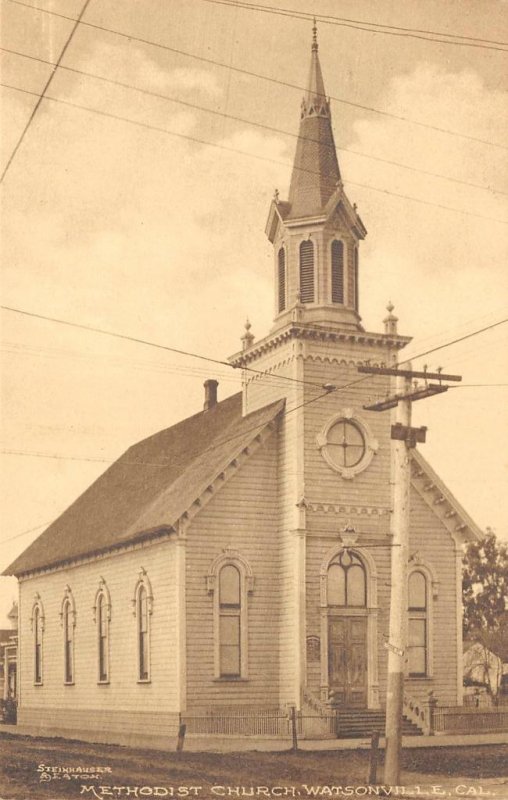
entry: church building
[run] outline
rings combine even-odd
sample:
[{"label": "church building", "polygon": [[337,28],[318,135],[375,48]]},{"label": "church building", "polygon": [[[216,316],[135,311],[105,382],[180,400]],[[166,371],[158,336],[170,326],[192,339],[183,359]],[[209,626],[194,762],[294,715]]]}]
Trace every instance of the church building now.
[{"label": "church building", "polygon": [[[288,200],[274,196],[265,229],[274,251],[274,320],[268,335],[256,341],[247,323],[241,349],[229,361],[242,372],[242,392],[218,401],[216,380],[206,381],[204,410],[132,446],[5,570],[19,579],[18,723],[71,736],[100,730],[102,737],[115,742],[126,732],[139,737],[173,737],[181,719],[239,712],[261,717],[295,708],[305,717],[360,710],[381,711],[385,706],[391,570],[391,414],[365,410],[368,401],[394,392],[390,376],[358,374],[358,365],[395,366],[410,337],[400,334],[390,305],[381,332],[366,332],[360,318],[360,248],[367,228],[345,193],[333,138],[330,105],[325,92],[314,28],[307,90],[301,104],[300,125]],[[462,704],[461,563],[463,544],[479,537],[481,532],[416,448],[412,453],[410,556],[408,566],[408,641],[405,684],[409,709],[425,703],[431,691],[440,705]]]}]

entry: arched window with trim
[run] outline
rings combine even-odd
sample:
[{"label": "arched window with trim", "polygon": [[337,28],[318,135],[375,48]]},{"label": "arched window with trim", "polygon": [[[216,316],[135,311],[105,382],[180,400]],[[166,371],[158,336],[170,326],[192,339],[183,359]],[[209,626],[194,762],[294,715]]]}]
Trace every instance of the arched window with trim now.
[{"label": "arched window with trim", "polygon": [[219,572],[219,640],[220,656],[220,676],[225,677],[239,677],[241,673],[241,580],[238,568],[232,564],[226,564]]},{"label": "arched window with trim", "polygon": [[109,675],[108,640],[108,621],[106,605],[106,599],[104,593],[100,593],[97,604],[97,623],[98,645],[98,678],[99,682],[107,682]]},{"label": "arched window with trim", "polygon": [[359,557],[345,548],[333,559],[328,568],[327,579],[327,600],[328,606],[355,608],[364,608],[366,604],[366,577],[365,568]]},{"label": "arched window with trim", "polygon": [[145,588],[142,584],[138,590],[138,595],[137,599],[138,607],[138,676],[139,680],[148,680],[149,674],[149,667],[148,612],[147,593]]},{"label": "arched window with trim", "polygon": [[418,569],[410,573],[408,580],[408,672],[410,677],[422,677],[428,675],[428,583],[425,574]]},{"label": "arched window with trim", "polygon": [[151,678],[151,618],[153,610],[153,596],[151,584],[148,577],[145,569],[141,568],[135,590],[133,600],[134,614],[136,618],[137,662],[137,678],[138,682],[150,682]]},{"label": "arched window with trim", "polygon": [[314,274],[314,243],[308,239],[300,243],[300,299],[301,303],[313,303],[315,299]]},{"label": "arched window with trim", "polygon": [[278,252],[278,311],[279,313],[285,310],[286,306],[286,260],[284,247],[281,247]]},{"label": "arched window with trim", "polygon": [[74,683],[74,625],[72,604],[70,598],[66,598],[63,603],[62,612],[62,617],[64,637],[64,683],[69,684]]},{"label": "arched window with trim", "polygon": [[102,577],[95,597],[95,601],[93,609],[95,622],[97,627],[97,679],[99,683],[109,683],[109,625],[111,617],[111,603],[109,591],[105,581]]},{"label": "arched window with trim", "polygon": [[253,578],[251,569],[247,561],[237,551],[227,550],[213,562],[207,578],[208,592],[213,595],[214,637],[214,672],[217,679],[232,680],[246,678],[248,671],[248,594],[253,591]]},{"label": "arched window with trim", "polygon": [[31,617],[33,636],[33,680],[35,685],[41,685],[43,682],[43,642],[44,620],[44,614],[42,604],[38,595],[36,595],[36,599],[32,611],[32,617]]},{"label": "arched window with trim", "polygon": [[344,245],[342,241],[338,240],[333,240],[331,246],[331,285],[332,303],[344,304]]}]

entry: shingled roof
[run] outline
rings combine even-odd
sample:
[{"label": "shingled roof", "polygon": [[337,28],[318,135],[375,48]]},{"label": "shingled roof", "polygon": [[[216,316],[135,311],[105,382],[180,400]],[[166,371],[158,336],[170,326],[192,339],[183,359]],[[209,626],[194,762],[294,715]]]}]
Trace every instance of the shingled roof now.
[{"label": "shingled roof", "polygon": [[330,106],[325,94],[324,84],[319,60],[316,30],[314,26],[310,72],[306,92],[302,102],[300,126],[289,192],[289,218],[298,218],[322,214],[328,201],[335,191],[341,179],[332,129]]},{"label": "shingled roof", "polygon": [[285,401],[278,401],[243,417],[241,392],[197,414],[132,446],[100,477],[5,570],[4,575],[17,575],[67,562],[167,532],[210,484],[255,438],[282,410]]}]

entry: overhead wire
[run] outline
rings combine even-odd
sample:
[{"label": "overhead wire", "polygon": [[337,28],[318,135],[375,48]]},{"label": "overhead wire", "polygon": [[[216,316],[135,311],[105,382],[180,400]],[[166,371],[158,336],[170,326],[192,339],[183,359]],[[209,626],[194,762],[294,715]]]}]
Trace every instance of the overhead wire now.
[{"label": "overhead wire", "polygon": [[[131,42],[135,42],[160,49],[209,64],[241,74],[275,84],[305,92],[306,87],[249,70],[210,58],[157,42],[86,21],[81,20],[80,25],[124,38]],[[355,108],[389,117],[394,119],[449,135],[454,136],[487,145],[503,149],[508,149],[507,145],[483,139],[458,131],[454,131],[373,107],[362,104],[332,95],[328,95],[329,99]],[[21,0],[3,0],[10,3],[43,13],[75,22],[75,18],[57,12],[31,5]]]},{"label": "overhead wire", "polygon": [[85,1],[74,23],[57,60],[54,64],[52,71],[43,88],[34,107],[31,112],[27,121],[12,151],[0,176],[0,184],[2,183],[28,131],[45,96],[47,90],[51,84],[58,68],[72,40],[75,33],[91,0],[85,0]]},{"label": "overhead wire", "polygon": [[[330,385],[325,392],[302,403],[284,412],[283,417],[324,397],[354,386],[367,380],[372,380],[373,375],[363,375],[363,376],[339,386]],[[82,457],[60,456],[56,454],[45,454],[11,449],[0,451],[8,455],[26,455],[34,457],[60,458],[64,460],[96,461],[106,463],[112,463],[111,459],[92,457]],[[414,360],[430,353],[477,335],[507,322],[507,318],[443,344],[419,354],[410,358]],[[249,429],[243,430],[239,433],[216,443],[202,452],[207,452],[222,446],[232,440],[255,430],[265,427],[266,422]],[[133,462],[133,464],[164,467],[169,464],[144,464],[144,462]],[[157,347],[160,346],[141,339],[141,343]],[[125,336],[129,341],[139,341],[133,337]],[[51,321],[58,321],[51,318],[42,317]],[[407,362],[399,362],[398,366]],[[75,324],[79,327],[85,326]],[[29,312],[28,316],[33,316]],[[120,338],[124,337],[118,334]],[[100,333],[103,331],[95,331]]]},{"label": "overhead wire", "polygon": [[[53,458],[60,460],[70,460],[109,463],[114,463],[114,460],[100,458],[63,456],[55,454],[46,454],[22,451],[2,450],[1,453],[36,457]],[[351,387],[372,377],[367,375],[338,387],[335,387],[284,412],[281,416],[285,416],[338,391]],[[263,423],[219,442],[205,449],[204,453],[221,447],[233,440],[250,432],[259,431],[267,425]],[[503,320],[492,325],[471,333],[467,336],[449,342],[448,346],[485,331],[508,320]],[[43,524],[19,533],[14,536],[4,540],[4,544],[52,523],[43,523]],[[454,385],[448,388],[465,388],[495,386],[508,386],[508,384],[463,384],[461,385]],[[166,467],[168,463],[162,464],[139,462],[132,462],[132,465]],[[419,356],[413,356],[415,359],[430,352],[429,351]],[[441,345],[435,349],[440,349],[448,345]]]},{"label": "overhead wire", "polygon": [[[465,39],[469,41],[458,41],[451,39],[435,38],[439,36],[451,36],[447,34],[434,34],[424,35],[428,32],[400,28],[379,23],[353,21],[329,15],[316,14],[273,6],[255,4],[237,0],[202,0],[202,2],[234,8],[266,13],[308,21],[314,19],[321,23],[354,29],[372,33],[407,38],[413,38],[433,43],[460,46],[464,46],[504,52],[508,52],[508,43],[502,42],[495,42],[469,37],[463,37],[456,35],[458,39]],[[365,27],[370,25],[379,27]]]},{"label": "overhead wire", "polygon": [[[52,97],[46,94],[44,98],[45,100],[84,110],[100,116],[131,124],[141,128],[151,130],[181,139],[231,152],[254,159],[291,167],[291,163],[240,149],[232,146],[214,142],[174,131],[158,126],[126,117],[60,98]],[[406,200],[452,212],[481,219],[485,219],[492,223],[507,225],[508,220],[499,219],[490,215],[479,214],[475,212],[464,210],[396,192],[353,181],[347,180],[347,184]],[[38,93],[0,82],[0,86],[22,93],[38,97]],[[314,170],[299,168],[300,172],[319,174]]]},{"label": "overhead wire", "polygon": [[185,356],[190,357],[228,367],[235,370],[239,369],[269,377],[273,376],[278,380],[285,380],[293,383],[304,384],[319,388],[323,388],[321,383],[303,380],[286,376],[278,375],[246,366],[238,367],[226,361],[180,349],[125,334],[104,329],[98,327],[61,319],[17,308],[4,305],[0,305],[0,309],[10,312],[79,329],[141,344],[153,347]]},{"label": "overhead wire", "polygon": [[[185,107],[261,129],[280,134],[299,140],[322,144],[320,140],[258,122],[254,120],[213,109],[172,96],[147,89],[91,72],[59,64],[61,70],[67,71],[78,75],[95,79],[111,85],[137,92],[146,96],[171,102]],[[353,155],[393,166],[413,172],[482,190],[495,194],[508,196],[508,192],[488,186],[474,183],[427,170],[421,168],[384,158],[343,146],[338,146],[337,151],[349,153]],[[1,46],[0,51],[40,63],[56,66],[54,62]],[[335,144],[326,142],[324,147],[335,150]]]}]

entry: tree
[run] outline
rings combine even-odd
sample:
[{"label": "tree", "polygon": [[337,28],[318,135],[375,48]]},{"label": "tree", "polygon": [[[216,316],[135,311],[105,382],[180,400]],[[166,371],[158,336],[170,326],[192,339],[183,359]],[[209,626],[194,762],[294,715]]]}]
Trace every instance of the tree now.
[{"label": "tree", "polygon": [[508,546],[498,541],[492,530],[487,529],[485,538],[479,542],[472,543],[467,547],[463,562],[463,571],[462,592],[464,612],[463,619],[463,630],[466,637],[476,644],[471,648],[468,666],[471,679],[483,675],[480,680],[486,687],[489,694],[494,698],[497,694],[501,679],[500,666],[507,656],[506,648],[508,632]]},{"label": "tree", "polygon": [[506,601],[508,597],[508,546],[498,541],[493,531],[487,527],[486,537],[479,542],[472,543],[467,547],[463,562],[463,570],[462,593],[464,610],[463,625],[464,634],[469,636],[487,632],[493,634],[499,630],[506,610]]}]

